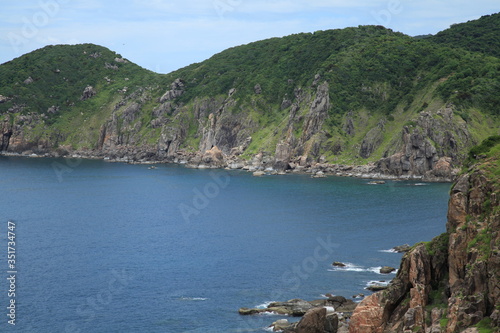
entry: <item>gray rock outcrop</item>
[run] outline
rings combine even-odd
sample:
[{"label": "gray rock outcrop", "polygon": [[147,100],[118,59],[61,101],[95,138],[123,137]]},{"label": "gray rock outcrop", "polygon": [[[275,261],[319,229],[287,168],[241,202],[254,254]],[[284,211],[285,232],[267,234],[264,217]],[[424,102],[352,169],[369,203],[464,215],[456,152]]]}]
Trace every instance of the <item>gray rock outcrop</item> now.
[{"label": "gray rock outcrop", "polygon": [[85,88],[83,92],[81,97],[79,98],[83,101],[84,101],[93,97],[97,94],[96,90],[91,86],[90,85],[86,87]]}]

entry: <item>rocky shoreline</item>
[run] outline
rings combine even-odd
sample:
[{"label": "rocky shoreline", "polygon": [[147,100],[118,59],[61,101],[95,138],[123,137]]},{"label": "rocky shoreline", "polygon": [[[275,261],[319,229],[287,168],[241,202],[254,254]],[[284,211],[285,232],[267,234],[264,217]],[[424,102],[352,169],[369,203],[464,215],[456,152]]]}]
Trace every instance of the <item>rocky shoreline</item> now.
[{"label": "rocky shoreline", "polygon": [[302,317],[300,321],[296,322],[290,322],[286,319],[277,320],[271,324],[268,328],[275,332],[283,332],[287,333],[300,332],[316,332],[337,333],[348,332],[348,321],[357,305],[354,301],[344,298],[346,297],[329,295],[327,299],[308,301],[300,299],[294,299],[283,302],[275,302],[271,303],[265,308],[239,308],[239,315],[256,315],[266,313],[295,317]]},{"label": "rocky shoreline", "polygon": [[[368,296],[363,293],[352,296],[352,300],[342,296],[338,296],[327,293],[324,299],[320,299],[311,301],[306,301],[302,299],[294,299],[283,302],[272,302],[264,307],[249,308],[243,307],[238,310],[238,313],[243,316],[251,316],[267,314],[294,317],[301,317],[300,321],[291,322],[287,319],[281,319],[274,322],[267,327],[274,332],[283,332],[287,333],[304,332],[341,333],[348,333],[350,319],[359,303],[357,302]],[[365,288],[368,291],[375,292],[387,289],[391,282],[381,281]],[[395,253],[403,253],[410,250],[410,246],[406,244],[401,246],[396,246],[391,250]],[[380,267],[380,274],[389,274],[395,271],[395,268],[387,266]],[[331,266],[343,269],[349,265],[336,261]]]},{"label": "rocky shoreline", "polygon": [[400,175],[393,175],[381,171],[377,164],[371,163],[364,165],[349,165],[333,164],[322,162],[309,162],[303,161],[299,158],[284,165],[277,163],[274,157],[265,153],[260,153],[248,160],[243,159],[236,155],[226,156],[216,146],[202,154],[198,152],[177,151],[175,156],[160,156],[154,147],[123,147],[107,150],[95,150],[87,149],[73,150],[68,148],[46,149],[28,150],[20,152],[1,151],[0,156],[10,156],[40,158],[58,158],[101,159],[107,162],[135,164],[176,164],[195,169],[216,169],[239,170],[251,172],[255,176],[298,174],[305,174],[315,178],[323,178],[329,176],[351,177],[365,179],[380,180],[372,184],[384,184],[383,180],[408,180],[428,182],[453,182],[458,170],[451,170],[447,165],[448,170],[442,175],[431,173],[424,175],[414,175],[410,174]]}]

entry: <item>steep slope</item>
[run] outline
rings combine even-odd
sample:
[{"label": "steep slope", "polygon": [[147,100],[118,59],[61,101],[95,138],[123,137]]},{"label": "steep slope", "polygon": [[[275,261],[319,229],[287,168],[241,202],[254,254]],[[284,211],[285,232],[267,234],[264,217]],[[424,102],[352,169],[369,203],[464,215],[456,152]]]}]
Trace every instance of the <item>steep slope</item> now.
[{"label": "steep slope", "polygon": [[371,295],[361,302],[353,315],[350,326],[350,332],[362,333],[369,332],[436,332],[456,333],[472,327],[481,328],[481,332],[500,332],[500,205],[498,195],[500,191],[500,135],[488,139],[480,146],[473,149],[464,173],[459,176],[451,191],[448,212],[447,232],[428,243],[418,244],[403,257],[397,276],[387,290]]},{"label": "steep slope", "polygon": [[92,44],[46,47],[0,66],[0,126],[2,133],[2,151],[33,153],[65,154],[75,151],[83,155],[135,161],[148,160],[185,162],[195,166],[225,166],[285,170],[291,168],[336,172],[340,169],[331,164],[366,165],[364,171],[389,176],[451,179],[455,168],[463,161],[469,148],[489,135],[498,134],[500,96],[496,93],[499,88],[500,59],[475,52],[438,45],[436,41],[420,40],[377,26],[362,26],[270,39],[228,49],[201,63],[194,64],[166,75],[160,75],[147,71],[104,48]]}]

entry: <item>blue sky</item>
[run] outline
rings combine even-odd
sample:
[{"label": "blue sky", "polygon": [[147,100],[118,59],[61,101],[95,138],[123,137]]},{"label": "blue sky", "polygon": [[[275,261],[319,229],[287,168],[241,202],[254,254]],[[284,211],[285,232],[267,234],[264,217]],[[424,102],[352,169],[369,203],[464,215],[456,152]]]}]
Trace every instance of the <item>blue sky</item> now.
[{"label": "blue sky", "polygon": [[0,11],[0,64],[46,45],[61,44],[95,43],[109,48],[141,66],[160,73],[166,73],[205,59],[227,48],[272,37],[279,37],[295,33],[348,27],[362,25],[382,25],[409,35],[434,34],[449,27],[452,23],[460,23],[500,11],[499,0],[310,0],[304,1],[290,0],[123,0],[25,0],[3,2]]}]

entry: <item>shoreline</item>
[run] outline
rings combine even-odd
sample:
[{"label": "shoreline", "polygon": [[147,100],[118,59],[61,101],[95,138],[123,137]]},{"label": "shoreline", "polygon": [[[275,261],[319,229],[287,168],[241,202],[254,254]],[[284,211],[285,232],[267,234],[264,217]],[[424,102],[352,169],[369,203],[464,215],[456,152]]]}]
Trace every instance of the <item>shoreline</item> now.
[{"label": "shoreline", "polygon": [[21,153],[4,151],[0,152],[0,156],[13,157],[36,158],[60,158],[75,159],[102,160],[109,163],[121,163],[143,165],[168,164],[173,164],[193,169],[214,169],[237,170],[247,171],[255,176],[270,176],[296,174],[303,175],[309,175],[313,178],[325,178],[329,176],[346,177],[370,180],[374,180],[373,184],[383,184],[383,181],[417,181],[431,183],[452,183],[457,175],[452,178],[446,177],[428,177],[421,175],[414,175],[410,174],[397,176],[380,172],[372,162],[365,165],[347,165],[323,163],[314,163],[304,166],[292,164],[291,168],[284,170],[276,170],[267,163],[257,163],[241,159],[226,161],[221,160],[215,161],[203,159],[199,153],[187,153],[181,152],[179,157],[173,158],[160,158],[155,154],[150,155],[149,158],[139,158],[126,154],[121,157],[114,157],[102,151],[98,152],[95,151],[77,150],[61,154],[55,151],[44,152],[38,154],[31,151]]}]

